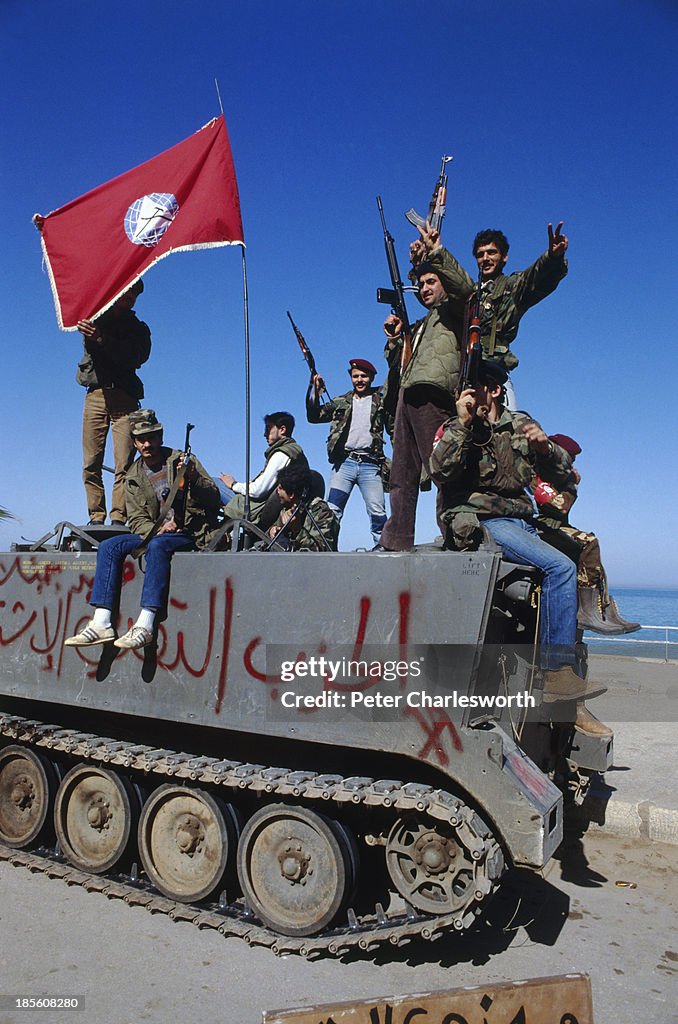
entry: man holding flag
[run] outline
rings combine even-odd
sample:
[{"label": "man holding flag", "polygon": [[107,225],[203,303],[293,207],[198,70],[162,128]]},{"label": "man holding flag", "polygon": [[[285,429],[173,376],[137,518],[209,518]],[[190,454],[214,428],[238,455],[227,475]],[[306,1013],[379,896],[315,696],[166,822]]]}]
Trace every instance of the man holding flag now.
[{"label": "man holding flag", "polygon": [[138,407],[144,388],[135,372],[150,355],[150,331],[133,313],[134,302],[143,288],[142,276],[162,258],[175,252],[237,244],[242,245],[244,271],[244,239],[236,178],[223,114],[165,152],[97,187],[44,216],[36,214],[32,220],[40,232],[43,254],[51,285],[60,329],[81,331],[86,349],[76,379],[87,388],[83,426],[83,473],[91,522],[104,523],[106,510],[101,474],[107,432],[111,426],[114,440],[116,477],[111,513],[112,522],[125,522],[122,482],[133,452],[126,416]]},{"label": "man holding flag", "polygon": [[40,231],[43,253],[51,282],[59,328],[76,331],[81,320],[93,320],[108,309],[159,260],[175,252],[244,243],[237,184],[223,115],[213,120],[184,141],[43,217],[37,213],[32,220]]},{"label": "man holding flag", "polygon": [[135,371],[149,358],[151,347],[151,336],[148,326],[136,317],[133,308],[137,297],[143,290],[143,281],[139,280],[96,320],[83,319],[77,325],[84,340],[84,354],[78,365],[76,379],[86,390],[82,424],[83,476],[90,524],[104,524],[106,516],[106,502],[102,471],[107,436],[110,427],[113,439],[115,474],[111,507],[111,524],[124,526],[127,516],[124,491],[125,475],[134,458],[134,447],[127,416],[139,408],[139,403],[144,394],[143,384]]}]

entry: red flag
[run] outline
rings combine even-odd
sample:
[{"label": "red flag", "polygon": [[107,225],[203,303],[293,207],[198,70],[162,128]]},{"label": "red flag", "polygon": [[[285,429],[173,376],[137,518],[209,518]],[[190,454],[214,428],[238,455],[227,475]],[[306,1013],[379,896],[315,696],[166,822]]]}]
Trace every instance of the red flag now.
[{"label": "red flag", "polygon": [[207,124],[192,136],[145,163],[100,186],[42,218],[34,218],[41,229],[43,250],[48,269],[60,328],[74,330],[79,320],[94,318],[107,309],[156,262],[172,252],[244,243],[236,176],[223,114]]}]

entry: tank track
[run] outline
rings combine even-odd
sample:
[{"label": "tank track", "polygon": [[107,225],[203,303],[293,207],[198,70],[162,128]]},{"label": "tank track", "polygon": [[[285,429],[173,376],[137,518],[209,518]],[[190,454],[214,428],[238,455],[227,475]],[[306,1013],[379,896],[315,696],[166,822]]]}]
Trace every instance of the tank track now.
[{"label": "tank track", "polygon": [[420,783],[332,775],[258,765],[184,753],[126,742],[0,713],[0,737],[109,766],[116,766],[156,776],[309,801],[332,802],[337,805],[359,804],[427,815],[434,823],[441,820],[454,828],[458,841],[468,851],[476,868],[473,900],[464,910],[433,917],[406,905],[403,913],[387,915],[378,902],[373,913],[359,916],[349,907],[346,924],[310,937],[296,938],[278,934],[259,924],[243,899],[230,904],[188,905],[164,897],[137,876],[104,877],[83,872],[44,851],[32,853],[0,845],[0,860],[36,871],[128,903],[231,936],[242,938],[249,944],[268,947],[276,954],[322,955],[341,956],[353,951],[369,952],[382,944],[400,945],[416,939],[434,941],[450,930],[461,931],[471,926],[487,896],[492,892],[504,869],[504,855],[495,837],[475,811],[451,794]]}]

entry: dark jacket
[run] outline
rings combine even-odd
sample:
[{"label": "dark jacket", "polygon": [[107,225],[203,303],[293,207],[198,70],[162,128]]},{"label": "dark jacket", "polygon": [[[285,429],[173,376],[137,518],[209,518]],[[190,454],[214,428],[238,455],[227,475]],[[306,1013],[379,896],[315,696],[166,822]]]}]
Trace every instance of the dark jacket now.
[{"label": "dark jacket", "polygon": [[115,386],[139,401],[144,395],[143,384],[135,371],[148,360],[151,349],[151,335],[148,326],[137,318],[133,311],[125,310],[116,315],[110,309],[95,321],[101,341],[97,341],[93,338],[84,338],[84,354],[78,365],[76,381],[86,388],[106,387]]}]

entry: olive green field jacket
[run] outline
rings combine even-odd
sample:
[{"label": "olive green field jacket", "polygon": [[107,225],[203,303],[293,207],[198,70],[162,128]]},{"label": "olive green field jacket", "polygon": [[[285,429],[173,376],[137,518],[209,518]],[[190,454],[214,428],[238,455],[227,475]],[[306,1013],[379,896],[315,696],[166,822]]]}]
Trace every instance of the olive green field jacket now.
[{"label": "olive green field jacket", "polygon": [[[191,456],[196,475],[189,485],[185,511],[184,532],[192,535],[198,548],[206,546],[217,527],[217,515],[222,505],[218,489],[199,461]],[[143,460],[139,458],[131,466],[125,478],[125,497],[129,529],[145,539],[153,528],[160,512],[160,504],[145,470]],[[167,465],[168,487],[172,488],[183,452],[163,446],[161,450],[162,456]]]}]

